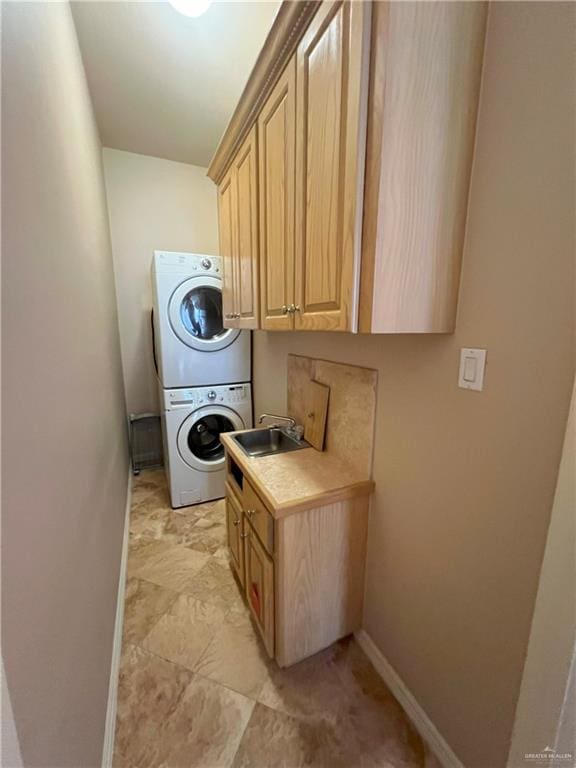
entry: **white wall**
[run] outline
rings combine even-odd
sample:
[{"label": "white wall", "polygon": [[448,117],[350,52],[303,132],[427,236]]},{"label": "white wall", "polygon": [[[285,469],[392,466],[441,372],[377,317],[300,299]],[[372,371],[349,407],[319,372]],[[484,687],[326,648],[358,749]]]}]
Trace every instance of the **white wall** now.
[{"label": "white wall", "polygon": [[103,154],[115,271],[122,356],[128,414],[158,411],[157,386],[152,357],[150,332],[151,286],[150,269],[153,252],[158,249],[218,254],[217,203],[216,188],[206,175],[206,168],[105,148]]},{"label": "white wall", "polygon": [[2,654],[24,765],[74,768],[100,765],[106,712],[128,474],[128,462],[122,378],[113,273],[100,145],[68,3],[4,3],[2,9],[2,510]]}]

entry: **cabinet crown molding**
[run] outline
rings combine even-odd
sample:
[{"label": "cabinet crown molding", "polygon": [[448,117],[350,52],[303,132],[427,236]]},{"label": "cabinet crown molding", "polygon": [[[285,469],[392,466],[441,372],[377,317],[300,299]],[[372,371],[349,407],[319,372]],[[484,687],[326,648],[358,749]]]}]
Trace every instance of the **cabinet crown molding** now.
[{"label": "cabinet crown molding", "polygon": [[320,4],[319,0],[283,0],[239,100],[208,169],[207,175],[218,185],[227,171],[236,152],[256,120],[261,108],[292,55]]}]

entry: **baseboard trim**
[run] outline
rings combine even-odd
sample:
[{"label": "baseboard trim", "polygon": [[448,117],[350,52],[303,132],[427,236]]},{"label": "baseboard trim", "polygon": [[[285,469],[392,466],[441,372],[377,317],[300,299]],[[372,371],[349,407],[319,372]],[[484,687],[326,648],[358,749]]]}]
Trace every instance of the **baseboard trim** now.
[{"label": "baseboard trim", "polygon": [[129,469],[123,538],[119,578],[114,632],[110,674],[108,699],[105,726],[102,760],[102,768],[112,768],[117,707],[118,679],[121,656],[125,592],[125,580],[127,567],[128,553],[130,512],[132,495],[132,473]]},{"label": "baseboard trim", "polygon": [[465,768],[422,707],[396,671],[377,647],[372,639],[363,629],[355,633],[357,641],[395,697],[401,705],[417,730],[440,762],[444,768]]}]

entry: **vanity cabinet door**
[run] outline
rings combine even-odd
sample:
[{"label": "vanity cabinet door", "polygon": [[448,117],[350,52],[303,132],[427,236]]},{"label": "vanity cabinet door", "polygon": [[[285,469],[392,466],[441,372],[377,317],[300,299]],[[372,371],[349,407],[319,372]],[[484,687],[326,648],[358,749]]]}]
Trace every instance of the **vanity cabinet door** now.
[{"label": "vanity cabinet door", "polygon": [[236,244],[235,267],[235,301],[236,327],[244,329],[254,329],[258,327],[259,307],[258,276],[258,240],[257,155],[256,126],[254,126],[238,152],[233,163],[233,169],[236,180]]},{"label": "vanity cabinet door", "polygon": [[228,546],[232,564],[236,572],[241,585],[245,586],[244,557],[244,549],[242,539],[242,511],[232,491],[228,487],[226,490],[226,519]]},{"label": "vanity cabinet door", "polygon": [[289,311],[294,302],[294,224],[295,158],[296,62],[294,57],[287,66],[258,117],[260,221],[261,328],[268,330],[290,330],[293,326],[293,313]]},{"label": "vanity cabinet door", "polygon": [[246,573],[245,591],[250,610],[260,631],[264,644],[269,655],[274,658],[274,567],[273,560],[268,556],[250,525],[246,522],[244,534],[244,553]]},{"label": "vanity cabinet door", "polygon": [[337,0],[333,2],[326,1],[322,3],[297,48],[296,174],[296,218],[295,295],[296,311],[294,317],[296,330],[356,331],[360,248],[366,107],[368,84],[368,62],[370,3]]},{"label": "vanity cabinet door", "polygon": [[235,317],[235,265],[236,257],[235,236],[236,218],[235,214],[236,206],[236,179],[233,167],[225,177],[218,190],[219,237],[220,243],[220,253],[223,263],[222,288],[222,301],[223,325],[228,328],[238,327],[237,321]]}]

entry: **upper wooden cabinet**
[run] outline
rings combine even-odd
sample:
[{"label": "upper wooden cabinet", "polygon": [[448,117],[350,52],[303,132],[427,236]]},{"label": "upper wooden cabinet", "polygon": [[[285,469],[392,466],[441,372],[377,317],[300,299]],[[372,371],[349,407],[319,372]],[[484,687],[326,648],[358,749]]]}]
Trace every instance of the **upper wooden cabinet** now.
[{"label": "upper wooden cabinet", "polygon": [[258,118],[259,150],[260,250],[261,327],[268,330],[284,330],[293,327],[293,312],[289,311],[294,303],[294,222],[296,83],[296,62],[294,57],[286,68],[264,106]]},{"label": "upper wooden cabinet", "polygon": [[368,59],[370,3],[341,1],[323,2],[297,48],[296,214],[295,329],[356,331],[357,321],[357,283],[359,270],[362,198],[361,188],[364,165],[364,122],[368,80]]},{"label": "upper wooden cabinet", "polygon": [[258,213],[257,190],[257,153],[256,126],[254,126],[236,155],[229,170],[219,188],[219,214],[220,248],[224,261],[223,288],[223,303],[224,323],[226,327],[249,329],[257,328],[259,315],[258,298]]},{"label": "upper wooden cabinet", "polygon": [[[317,3],[284,1],[239,104],[208,172],[219,185],[221,250],[227,261],[225,303],[236,327],[258,327],[258,307],[262,313],[259,327],[270,330],[331,330],[376,333],[441,333],[454,331],[481,76],[487,3],[354,2],[350,0],[326,0]],[[256,223],[259,219],[260,277],[258,297]],[[256,203],[256,176],[260,184]],[[256,124],[259,145],[256,157]]]},{"label": "upper wooden cabinet", "polygon": [[258,122],[259,144],[261,281],[262,329],[356,330],[356,304],[362,196],[357,194],[363,169],[362,103],[367,91],[367,65],[366,56],[369,4],[339,1],[323,3],[259,115]]},{"label": "upper wooden cabinet", "polygon": [[222,298],[224,325],[228,327],[233,317],[234,309],[234,275],[236,246],[234,241],[236,221],[235,210],[235,191],[236,187],[233,169],[231,169],[219,186],[218,193],[219,232],[220,254],[223,260],[223,283]]},{"label": "upper wooden cabinet", "polygon": [[369,103],[359,331],[375,333],[441,333],[454,331],[480,87],[487,7],[485,3],[445,2],[375,2],[373,8],[373,44]]}]

